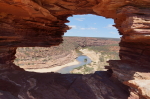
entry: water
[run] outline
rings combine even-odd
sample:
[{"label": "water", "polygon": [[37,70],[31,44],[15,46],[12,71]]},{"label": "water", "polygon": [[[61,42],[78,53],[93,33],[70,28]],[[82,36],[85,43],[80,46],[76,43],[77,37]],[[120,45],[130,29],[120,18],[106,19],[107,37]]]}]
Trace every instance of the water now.
[{"label": "water", "polygon": [[76,58],[76,60],[80,63],[78,65],[74,65],[66,67],[63,68],[57,71],[58,72],[63,74],[70,73],[70,71],[71,71],[75,68],[85,65],[91,63],[91,59],[89,57],[82,55]]}]

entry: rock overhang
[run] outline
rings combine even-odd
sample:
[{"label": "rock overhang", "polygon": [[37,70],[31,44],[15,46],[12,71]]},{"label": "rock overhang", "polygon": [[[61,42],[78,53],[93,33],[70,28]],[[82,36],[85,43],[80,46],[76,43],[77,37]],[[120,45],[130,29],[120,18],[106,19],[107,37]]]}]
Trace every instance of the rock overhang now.
[{"label": "rock overhang", "polygon": [[139,41],[138,39],[141,38],[149,39],[149,17],[150,13],[148,11],[150,3],[148,0],[117,0],[119,1],[113,0],[85,0],[81,1],[75,0],[67,0],[69,1],[61,0],[8,0],[1,0],[0,3],[0,10],[1,34],[0,39],[1,37],[1,42],[0,46],[17,47],[22,46],[52,46],[60,44],[62,41],[62,35],[69,29],[71,29],[64,23],[70,22],[66,19],[70,16],[80,14],[93,14],[105,17],[114,19],[114,20],[116,24],[114,25],[118,30],[121,35],[123,35],[123,40],[128,39],[130,39],[125,41],[133,41],[137,38],[137,41]]},{"label": "rock overhang", "polygon": [[[149,58],[150,43],[149,42],[150,38],[150,34],[149,30],[150,26],[150,18],[149,20],[150,15],[149,11],[150,7],[150,0],[81,0],[83,1],[77,0],[0,0],[0,44],[1,58],[0,62],[3,64],[0,68],[2,69],[9,68],[13,69],[17,69],[12,62],[13,62],[16,49],[16,47],[42,46],[54,46],[60,44],[62,41],[62,35],[70,28],[64,23],[68,22],[67,17],[74,15],[81,14],[93,14],[105,17],[114,19],[115,23],[115,26],[123,37],[121,38],[120,47],[121,47],[120,51],[120,55],[121,61],[115,62],[116,61],[110,62],[110,68],[113,72],[112,74],[112,78],[116,78],[120,83],[125,83],[132,89],[133,84],[129,84],[131,80],[135,80],[134,77],[135,73],[142,74],[141,70],[147,69],[146,73],[150,74],[149,73],[149,63],[150,65]],[[120,68],[116,68],[115,63],[127,64],[121,68],[126,68],[126,66],[130,67],[135,66],[140,69],[131,68],[133,69],[126,71]],[[136,95],[141,98],[145,97],[144,93],[140,93],[135,89],[131,91],[131,96]],[[142,79],[143,83],[146,78],[142,75],[141,75],[135,79],[138,80]],[[119,75],[125,76],[125,80],[121,80],[123,79]],[[131,66],[131,63],[135,64]],[[143,90],[141,87],[139,90]],[[132,81],[135,82],[137,81]]]}]

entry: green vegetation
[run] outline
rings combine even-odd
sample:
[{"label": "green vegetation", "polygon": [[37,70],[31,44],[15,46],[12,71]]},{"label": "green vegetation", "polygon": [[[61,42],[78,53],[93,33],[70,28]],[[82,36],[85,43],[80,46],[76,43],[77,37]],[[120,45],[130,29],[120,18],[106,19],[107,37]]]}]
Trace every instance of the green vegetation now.
[{"label": "green vegetation", "polygon": [[81,66],[77,68],[76,68],[71,72],[74,73],[87,74],[94,73],[96,71],[102,71],[106,69],[104,67],[108,65],[107,61],[110,60],[117,60],[121,59],[119,57],[118,51],[120,50],[118,50],[119,48],[118,44],[109,44],[111,45],[96,46],[87,46],[82,48],[84,49],[88,49],[90,51],[94,51],[98,56],[99,54],[99,61],[97,62],[94,60],[92,60],[92,62],[90,64]]},{"label": "green vegetation", "polygon": [[85,72],[93,72],[94,68],[85,66],[84,67]]},{"label": "green vegetation", "polygon": [[73,69],[81,70],[79,69],[83,68],[83,66],[86,66],[84,65],[82,66],[80,66],[76,68]]},{"label": "green vegetation", "polygon": [[87,62],[87,59],[84,59],[84,62]]},{"label": "green vegetation", "polygon": [[117,44],[113,44],[109,45],[97,46],[88,46],[83,48],[86,49],[94,51],[97,53],[100,52],[101,54],[100,61],[103,62],[104,62],[104,56],[103,58],[104,54],[106,57],[106,54],[109,59],[115,59],[115,60],[119,59],[118,48],[119,50],[119,45]]},{"label": "green vegetation", "polygon": [[110,44],[112,45],[108,45],[96,46],[90,46],[84,47],[84,48],[95,51],[95,52],[106,51],[110,51],[111,46],[112,47],[116,47],[114,46],[118,47],[120,45],[116,44]]},{"label": "green vegetation", "polygon": [[[86,74],[90,73],[94,71],[94,68],[93,67],[89,67],[86,65],[82,65],[84,66],[81,66],[74,69],[81,70],[81,72],[77,72],[76,74]],[[74,73],[73,71],[72,73]]]}]

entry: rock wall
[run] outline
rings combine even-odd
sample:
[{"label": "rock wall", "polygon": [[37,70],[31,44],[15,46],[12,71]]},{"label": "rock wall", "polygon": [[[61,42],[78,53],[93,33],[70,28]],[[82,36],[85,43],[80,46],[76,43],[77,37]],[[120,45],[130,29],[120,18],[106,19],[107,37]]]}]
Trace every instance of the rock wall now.
[{"label": "rock wall", "polygon": [[[150,80],[148,75],[150,74],[149,63],[150,58],[149,55],[149,45],[150,47],[149,38],[150,40],[149,24],[150,18],[149,20],[150,12],[149,14],[150,4],[150,0],[81,0],[20,0],[0,0],[0,51],[2,52],[1,63],[6,65],[6,69],[16,67],[11,65],[14,58],[15,51],[15,47],[31,46],[52,46],[60,44],[62,41],[62,36],[66,30],[70,28],[63,23],[68,22],[67,17],[78,14],[93,14],[103,16],[107,18],[113,18],[115,21],[115,26],[123,37],[121,38],[120,47],[120,56],[121,60],[117,61],[109,61],[110,66],[108,71],[112,74],[111,79],[116,83],[122,88],[127,91],[129,90],[130,94],[128,97],[124,96],[125,98],[136,99],[150,99]],[[37,98],[40,92],[35,91],[38,84],[35,85],[35,82],[39,82],[35,79],[40,79],[40,74],[36,77],[31,78],[27,81],[29,86],[27,93],[29,99]],[[12,74],[7,72],[5,73],[1,73],[1,80],[5,83],[0,83],[5,85],[7,81],[11,88],[15,81],[21,79],[23,78],[18,77],[19,73],[11,77],[6,74]],[[0,88],[3,91],[9,92],[16,97],[18,96],[19,98],[25,97],[23,91],[18,91],[17,83],[15,83],[17,92],[15,93],[11,90],[7,90],[3,87]],[[93,89],[94,99],[102,97],[95,93],[98,91],[110,97],[110,94],[106,93],[110,91],[97,90],[91,85]],[[92,84],[91,81],[87,81],[88,85]],[[47,99],[45,94],[45,97],[39,96],[40,98]],[[60,93],[67,92],[69,91],[62,90]],[[46,81],[42,80],[44,84],[44,81],[47,85],[49,83]],[[76,94],[73,98],[77,99]],[[118,99],[123,99],[121,96],[121,98],[115,97]],[[3,55],[3,53],[10,53],[8,54]],[[86,99],[81,97],[78,99]],[[3,71],[4,66],[1,66]],[[51,90],[49,89],[41,89],[44,90]],[[69,92],[69,93],[75,94],[73,92]],[[22,97],[19,95],[23,93]],[[8,92],[3,95],[9,94]],[[14,47],[13,49],[8,47]],[[102,89],[107,88],[107,86],[103,88]],[[99,85],[102,87],[103,84]],[[54,81],[52,78],[52,83]],[[65,79],[60,79],[65,81]],[[24,90],[23,88],[19,90]],[[43,92],[46,94],[48,92]],[[101,96],[104,98],[104,95]],[[31,89],[36,88],[33,90]],[[10,51],[7,50],[10,49]]]},{"label": "rock wall", "polygon": [[4,70],[8,69],[15,70],[24,70],[20,68],[13,63],[15,58],[16,48],[14,47],[3,47],[1,48],[0,49],[0,70]]},{"label": "rock wall", "polygon": [[[116,25],[116,26],[119,30],[122,35],[123,33],[122,41],[121,39],[120,46],[120,55],[121,61],[109,61],[111,68],[113,72],[112,78],[113,77],[118,80],[122,83],[130,87],[129,89],[130,91],[130,95],[135,96],[138,98],[143,99],[143,98],[148,99],[150,98],[150,93],[149,95],[150,87],[150,80],[149,76],[150,74],[150,70],[149,63],[150,65],[149,58],[150,60],[149,53],[149,45],[150,47],[149,38],[149,17],[148,19],[149,15],[148,8],[140,8],[131,6],[127,6],[123,8],[122,8],[118,13],[119,18],[115,19]],[[122,22],[120,21],[123,16],[124,21]]]}]

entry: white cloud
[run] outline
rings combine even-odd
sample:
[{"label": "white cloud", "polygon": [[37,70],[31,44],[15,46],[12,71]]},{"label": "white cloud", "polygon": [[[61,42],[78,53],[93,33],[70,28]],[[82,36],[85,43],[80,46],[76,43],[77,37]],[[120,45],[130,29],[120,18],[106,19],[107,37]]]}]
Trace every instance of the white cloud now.
[{"label": "white cloud", "polygon": [[98,28],[89,27],[91,28],[79,28],[82,30],[96,30]]},{"label": "white cloud", "polygon": [[71,25],[68,27],[74,28],[72,29],[77,29],[77,26],[75,25]]},{"label": "white cloud", "polygon": [[87,28],[83,28],[79,26],[78,27],[75,25],[69,25],[70,28],[74,29],[87,30],[96,30],[98,28],[91,27]]},{"label": "white cloud", "polygon": [[78,21],[82,21],[86,18],[76,18],[74,19]]},{"label": "white cloud", "polygon": [[80,17],[84,17],[88,15],[84,14],[83,15],[79,15]]},{"label": "white cloud", "polygon": [[105,27],[103,28],[112,29],[117,29],[112,25],[114,24],[109,24]]},{"label": "white cloud", "polygon": [[85,30],[87,28],[80,28],[81,30]]},{"label": "white cloud", "polygon": [[109,33],[114,34],[118,34],[115,32],[111,32],[113,31],[109,32]]},{"label": "white cloud", "polygon": [[88,14],[85,14],[81,15],[77,15],[80,17],[95,17],[97,15]]},{"label": "white cloud", "polygon": [[89,14],[88,17],[95,17],[96,15]]},{"label": "white cloud", "polygon": [[90,27],[92,28],[88,28],[94,30],[98,28],[96,28]]}]

